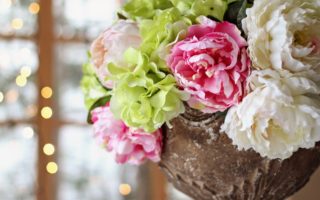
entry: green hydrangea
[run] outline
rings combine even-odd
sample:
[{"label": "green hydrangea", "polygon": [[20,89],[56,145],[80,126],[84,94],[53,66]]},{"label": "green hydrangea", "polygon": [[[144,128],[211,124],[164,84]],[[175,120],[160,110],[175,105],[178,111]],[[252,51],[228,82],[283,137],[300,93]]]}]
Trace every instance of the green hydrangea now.
[{"label": "green hydrangea", "polygon": [[83,64],[83,76],[81,82],[81,88],[84,94],[85,101],[85,105],[87,109],[90,109],[94,103],[98,101],[101,98],[109,95],[109,93],[108,89],[104,88],[96,76],[94,71],[93,66],[90,62]]},{"label": "green hydrangea", "polygon": [[132,0],[130,1],[124,5],[123,10],[126,14],[129,17],[136,20],[140,19],[153,18],[153,17],[156,13],[157,10],[163,10],[169,8],[171,8],[173,6],[171,2],[168,0]]},{"label": "green hydrangea", "polygon": [[202,15],[207,16],[211,16],[221,21],[223,20],[224,16],[229,4],[240,0],[132,0],[125,4],[123,9],[123,13],[128,17],[135,20],[146,19],[152,19],[159,11],[169,9],[173,7],[177,9],[185,16],[189,18],[194,21],[198,16]]},{"label": "green hydrangea", "polygon": [[112,78],[116,84],[114,90],[113,88],[110,104],[111,111],[114,113],[115,117],[122,119],[128,126],[132,127],[141,128],[148,132],[152,132],[161,127],[166,122],[184,112],[184,108],[183,101],[187,100],[189,96],[176,88],[176,82],[173,76],[165,74],[156,67],[156,64],[150,61],[147,55],[138,50],[132,49],[128,49],[125,54],[125,57],[128,63],[136,65],[136,68],[132,71],[120,69],[120,68],[111,63],[108,66]]},{"label": "green hydrangea", "polygon": [[171,47],[175,42],[175,41],[183,39],[186,35],[188,27],[193,24],[190,20],[181,15],[180,11],[175,8],[171,8],[166,10],[158,12],[154,19],[142,20],[140,24],[140,30],[143,41],[141,47],[140,46],[141,51],[149,55],[151,60],[157,64],[160,69],[167,69],[165,62],[165,58],[170,52]]},{"label": "green hydrangea", "polygon": [[189,19],[183,16],[178,9],[172,7],[164,10],[159,9],[153,15],[153,19],[141,19],[139,22],[140,31],[142,39],[142,43],[139,49],[130,48],[123,54],[128,66],[127,68],[122,68],[111,63],[108,66],[108,70],[111,74],[110,79],[115,83],[115,87],[112,92],[112,97],[110,103],[111,110],[117,118],[122,119],[128,126],[132,127],[141,128],[148,132],[152,132],[160,127],[166,122],[168,122],[175,117],[184,112],[184,102],[190,97],[176,88],[176,83],[175,79],[169,72],[165,59],[170,52],[171,46],[177,41],[183,39],[186,35],[187,29],[192,23]]},{"label": "green hydrangea", "polygon": [[165,123],[184,112],[184,106],[183,101],[188,100],[188,95],[177,89],[175,78],[170,74],[164,58],[169,54],[171,47],[176,41],[184,38],[187,32],[187,28],[193,23],[187,18],[183,17],[178,9],[174,8],[163,10],[159,10],[156,14],[153,19],[147,19],[141,20],[139,25],[142,39],[142,43],[139,49],[130,48],[124,53],[124,57],[128,65],[126,69],[111,63],[108,66],[108,70],[111,74],[110,79],[115,83],[115,87],[112,92],[112,96],[110,106],[112,111],[116,117],[122,119],[128,126],[132,127],[141,128],[148,132],[152,132],[160,127]]},{"label": "green hydrangea", "polygon": [[195,19],[197,17],[201,15],[207,16],[211,16],[221,21],[223,20],[224,16],[229,4],[238,0],[171,0],[172,4],[183,13],[183,15],[190,17],[191,19]]}]

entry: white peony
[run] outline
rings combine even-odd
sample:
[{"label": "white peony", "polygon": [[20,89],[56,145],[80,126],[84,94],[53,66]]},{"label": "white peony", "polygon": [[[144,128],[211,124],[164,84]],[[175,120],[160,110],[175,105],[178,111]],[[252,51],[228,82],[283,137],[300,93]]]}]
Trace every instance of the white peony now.
[{"label": "white peony", "polygon": [[254,66],[259,69],[271,68],[280,71],[283,69],[289,70],[291,72],[300,72],[310,70],[320,72],[320,0],[255,0],[253,7],[247,10],[247,16],[243,21],[243,27],[248,36],[249,49],[251,58]]},{"label": "white peony", "polygon": [[296,151],[300,148],[310,148],[314,147],[316,142],[320,140],[320,102],[316,96],[320,94],[320,89],[315,83],[308,79],[287,73],[281,75],[277,72],[272,70],[262,70],[260,71],[254,71],[250,78],[252,92],[248,94],[240,104],[230,109],[227,114],[224,124],[221,128],[221,132],[225,132],[232,140],[239,150],[252,148],[262,156],[272,159],[284,159],[288,158]]},{"label": "white peony", "polygon": [[127,64],[124,59],[124,52],[130,47],[137,48],[140,46],[142,39],[141,39],[138,25],[134,22],[127,20],[119,20],[113,25],[102,33],[93,43],[91,47],[91,51],[92,59],[95,69],[97,75],[102,84],[106,87],[110,88],[114,87],[112,81],[108,80],[107,78],[109,74],[107,67],[108,63],[113,63],[120,67],[127,67]]}]

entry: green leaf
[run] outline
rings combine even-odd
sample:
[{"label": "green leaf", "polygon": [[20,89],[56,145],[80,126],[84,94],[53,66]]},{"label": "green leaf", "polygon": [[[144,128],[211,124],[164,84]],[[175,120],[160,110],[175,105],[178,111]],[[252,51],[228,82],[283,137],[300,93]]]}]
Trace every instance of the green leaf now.
[{"label": "green leaf", "polygon": [[247,4],[248,6],[247,0],[244,0],[238,13],[237,18],[237,25],[241,31],[242,29],[242,19],[243,19],[247,16],[246,14]]},{"label": "green leaf", "polygon": [[117,15],[118,19],[128,20],[127,19],[127,17],[122,14],[123,13],[118,12]]},{"label": "green leaf", "polygon": [[107,96],[103,97],[99,99],[90,107],[87,118],[87,122],[90,124],[93,124],[92,119],[92,115],[91,111],[98,107],[101,107],[106,105],[110,100],[111,96]]},{"label": "green leaf", "polygon": [[243,31],[242,26],[242,18],[243,20],[246,16],[246,11],[247,7],[249,7],[253,5],[247,2],[249,1],[245,0],[239,0],[235,2],[230,4],[226,12],[224,19],[226,21],[228,21],[236,25],[237,25],[238,28]]}]

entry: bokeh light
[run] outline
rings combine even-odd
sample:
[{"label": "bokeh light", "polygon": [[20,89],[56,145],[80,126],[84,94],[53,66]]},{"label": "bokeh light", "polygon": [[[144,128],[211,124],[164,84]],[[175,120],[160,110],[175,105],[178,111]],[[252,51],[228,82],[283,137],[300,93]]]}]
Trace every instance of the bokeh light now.
[{"label": "bokeh light", "polygon": [[52,89],[49,87],[44,87],[41,89],[41,93],[42,97],[48,99],[52,97],[53,93]]},{"label": "bokeh light", "polygon": [[40,10],[40,6],[39,3],[35,2],[34,2],[30,4],[28,9],[31,14],[38,14]]},{"label": "bokeh light", "polygon": [[52,117],[53,113],[52,109],[49,107],[43,107],[41,110],[41,116],[45,119],[50,119]]},{"label": "bokeh light", "polygon": [[54,162],[49,162],[46,167],[46,169],[48,173],[53,174],[57,173],[58,169],[58,165]]},{"label": "bokeh light", "polygon": [[25,77],[29,77],[30,76],[32,72],[30,67],[26,66],[23,66],[20,70],[20,74]]},{"label": "bokeh light", "polygon": [[128,184],[120,184],[119,189],[119,193],[124,196],[126,196],[130,194],[132,190],[130,185]]},{"label": "bokeh light", "polygon": [[16,77],[16,84],[20,87],[24,87],[27,83],[27,78],[24,76],[20,75]]},{"label": "bokeh light", "polygon": [[25,127],[23,130],[23,136],[27,139],[31,139],[34,135],[34,131],[32,127]]},{"label": "bokeh light", "polygon": [[22,28],[24,24],[23,20],[20,18],[15,18],[11,21],[11,25],[13,29],[18,30]]},{"label": "bokeh light", "polygon": [[4,96],[2,92],[0,92],[0,103],[3,102],[4,98]]},{"label": "bokeh light", "polygon": [[45,154],[48,156],[50,156],[54,154],[55,152],[55,146],[53,144],[47,143],[49,144],[45,144],[43,148],[44,155]]}]

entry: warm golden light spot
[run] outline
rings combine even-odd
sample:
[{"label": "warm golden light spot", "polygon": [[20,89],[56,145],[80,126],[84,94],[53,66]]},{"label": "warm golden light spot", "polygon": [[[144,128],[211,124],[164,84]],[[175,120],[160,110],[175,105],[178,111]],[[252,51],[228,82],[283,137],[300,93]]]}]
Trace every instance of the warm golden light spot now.
[{"label": "warm golden light spot", "polygon": [[23,20],[20,18],[14,18],[11,22],[11,24],[12,28],[18,30],[22,28],[24,23],[23,24]]},{"label": "warm golden light spot", "polygon": [[19,87],[23,87],[27,84],[27,80],[26,77],[20,75],[19,76],[18,75],[16,79],[16,83]]},{"label": "warm golden light spot", "polygon": [[58,165],[54,162],[49,162],[46,167],[46,169],[48,173],[53,174],[57,173],[58,169]]},{"label": "warm golden light spot", "polygon": [[4,96],[2,92],[0,92],[0,103],[3,102],[4,98]]},{"label": "warm golden light spot", "polygon": [[27,127],[23,129],[23,136],[28,139],[31,139],[34,135],[34,131],[32,127]]},{"label": "warm golden light spot", "polygon": [[32,72],[30,67],[26,66],[25,66],[21,68],[20,71],[21,76],[28,77],[30,76]]},{"label": "warm golden light spot", "polygon": [[55,146],[53,144],[47,143],[49,144],[45,144],[43,148],[44,155],[45,154],[48,156],[50,156],[54,154],[55,152]]},{"label": "warm golden light spot", "polygon": [[41,89],[41,93],[42,97],[48,99],[52,97],[53,93],[52,89],[49,87],[44,87]]},{"label": "warm golden light spot", "polygon": [[38,3],[34,2],[30,4],[28,9],[31,14],[38,14],[40,10],[40,5]]},{"label": "warm golden light spot", "polygon": [[121,184],[119,187],[119,191],[121,195],[126,196],[130,194],[132,189],[131,190],[131,186],[128,184]]},{"label": "warm golden light spot", "polygon": [[41,116],[45,119],[50,119],[52,117],[53,113],[52,109],[49,107],[43,107],[41,110]]},{"label": "warm golden light spot", "polygon": [[12,103],[16,102],[19,96],[19,93],[15,90],[11,89],[13,90],[10,90],[6,93],[5,98],[8,103]]}]

